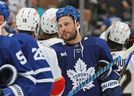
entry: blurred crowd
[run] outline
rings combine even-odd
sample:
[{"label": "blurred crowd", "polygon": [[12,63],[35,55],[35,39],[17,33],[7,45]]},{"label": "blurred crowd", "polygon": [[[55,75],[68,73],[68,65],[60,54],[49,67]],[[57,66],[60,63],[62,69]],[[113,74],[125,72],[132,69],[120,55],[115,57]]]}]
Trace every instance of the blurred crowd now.
[{"label": "blurred crowd", "polygon": [[[85,36],[86,35],[94,35],[98,36],[107,29],[110,25],[116,21],[121,21],[126,22],[131,26],[132,19],[131,21],[132,15],[132,0],[85,0],[84,6],[83,17],[83,24],[82,22],[84,29],[83,27],[84,31],[81,33]],[[14,18],[19,9],[26,6],[28,7],[32,7],[36,8],[40,15],[41,16],[46,9],[53,7],[58,8],[58,7],[62,7],[67,5],[71,5],[78,9],[79,11],[80,7],[80,0],[0,0],[6,2],[9,6],[11,13],[10,19],[8,23],[8,24],[12,29],[13,21],[14,23]]]}]

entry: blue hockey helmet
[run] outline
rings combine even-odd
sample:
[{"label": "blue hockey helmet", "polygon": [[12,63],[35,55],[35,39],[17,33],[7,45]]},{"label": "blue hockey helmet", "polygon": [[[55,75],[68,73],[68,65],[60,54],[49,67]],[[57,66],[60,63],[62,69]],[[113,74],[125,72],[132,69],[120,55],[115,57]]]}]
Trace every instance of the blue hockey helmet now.
[{"label": "blue hockey helmet", "polygon": [[56,16],[56,20],[58,21],[60,17],[65,16],[72,16],[76,21],[80,22],[80,14],[77,9],[76,9],[73,7],[69,5],[68,6],[61,8],[57,11]]},{"label": "blue hockey helmet", "polygon": [[4,16],[6,21],[8,21],[10,14],[9,8],[8,7],[5,2],[0,1],[0,15],[3,15]]}]

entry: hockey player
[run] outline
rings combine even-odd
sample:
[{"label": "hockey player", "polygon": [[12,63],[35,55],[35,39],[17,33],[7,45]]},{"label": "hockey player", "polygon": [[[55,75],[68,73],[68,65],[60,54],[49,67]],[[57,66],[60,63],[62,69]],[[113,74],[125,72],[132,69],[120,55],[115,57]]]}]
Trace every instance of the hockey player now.
[{"label": "hockey player", "polygon": [[[11,84],[3,84],[5,85],[1,92],[0,91],[0,95],[5,96],[23,96],[27,96],[31,95],[31,93],[33,89],[35,86],[35,82],[34,82],[30,79],[28,79],[32,77],[32,74],[28,74],[20,75],[23,73],[32,72],[33,68],[32,65],[27,62],[27,58],[24,55],[21,49],[21,47],[18,41],[17,41],[13,38],[4,36],[0,36],[0,51],[1,55],[0,58],[1,66],[6,65],[4,64],[8,64],[6,63],[13,65],[17,70],[19,74],[15,81],[15,78],[14,81],[16,82],[11,82],[14,84],[10,86],[9,85]],[[10,34],[6,31],[4,26],[8,20],[9,16],[9,11],[8,7],[4,2],[0,2],[0,23],[1,27],[0,29],[1,35],[6,35]],[[4,76],[8,77],[4,80],[5,83],[12,81],[11,78],[9,78],[14,76],[12,75],[16,73],[3,74],[2,72],[2,77],[0,77],[2,80],[3,81],[3,76],[6,77]],[[7,67],[7,69],[10,69],[10,67]],[[9,71],[13,71],[13,72],[15,71],[11,70]],[[4,67],[0,67],[2,68]],[[4,69],[0,69],[2,70]],[[34,79],[33,77],[32,79]],[[33,94],[32,96],[34,96]]]},{"label": "hockey player", "polygon": [[65,83],[64,78],[61,74],[61,68],[60,70],[59,66],[56,53],[55,53],[54,49],[53,49],[49,46],[53,46],[52,45],[60,42],[64,42],[62,40],[58,38],[59,36],[57,32],[58,32],[58,29],[56,19],[56,13],[58,10],[59,9],[51,8],[47,10],[46,10],[42,16],[41,21],[41,28],[43,29],[43,33],[41,34],[42,39],[38,41],[38,43],[40,47],[44,53],[46,59],[48,63],[49,63],[52,70],[52,73],[55,81],[54,82],[53,88],[51,92],[51,95],[54,96],[58,96],[62,94],[60,93],[62,93],[64,89],[64,85]]},{"label": "hockey player", "polygon": [[[80,16],[79,12],[73,7],[71,6],[67,6],[62,8],[61,8],[57,11],[56,15],[56,19],[58,23],[58,28],[60,36],[64,39],[64,43],[59,43],[52,46],[56,51],[61,69],[66,82],[65,83],[65,89],[63,95],[63,96],[67,96],[70,91],[73,90],[88,78],[94,75],[95,73],[95,68],[100,60],[105,60],[109,62],[112,62],[112,57],[110,53],[110,51],[105,41],[99,38],[95,37],[88,37],[82,38],[82,37],[79,32],[80,26]],[[112,71],[110,75],[107,76],[107,78],[103,79],[98,78],[88,84],[75,94],[73,96],[120,96],[122,92],[121,91],[118,80],[118,75],[114,72]]]},{"label": "hockey player", "polygon": [[[127,43],[131,32],[130,33],[130,29],[128,25],[129,24],[119,21],[113,24],[103,33],[102,32],[101,38],[105,39],[106,40],[108,45],[110,49],[114,59],[119,56],[123,56],[121,55],[126,51],[122,49],[124,49],[124,45]],[[134,89],[134,85],[132,81],[134,80],[134,78],[132,74],[134,73],[133,70],[134,66],[133,65],[134,61],[132,60],[134,60],[134,56],[132,56],[129,63],[127,68],[126,71],[126,72],[121,80],[121,84],[123,91],[123,95],[125,96],[132,95],[132,96],[134,95],[133,91]],[[124,59],[118,63],[118,69],[116,71],[120,73],[121,72],[123,67],[124,67],[125,61],[125,59]]]},{"label": "hockey player", "polygon": [[[34,69],[26,73],[22,73],[21,75],[30,74],[36,79],[32,79],[32,77],[26,77],[28,78],[34,81],[36,84],[30,95],[31,96],[49,96],[50,94],[51,89],[54,81],[53,78],[51,71],[51,69],[46,61],[44,54],[43,54],[38,45],[36,40],[32,35],[36,36],[39,30],[40,26],[40,18],[37,12],[34,8],[24,8],[20,9],[16,17],[16,27],[19,33],[12,36],[14,38],[19,41],[22,47],[22,48],[24,55],[27,59],[27,60],[32,67]],[[20,59],[22,59],[21,57]]]},{"label": "hockey player", "polygon": [[[31,77],[31,74],[28,74],[24,76],[20,75],[13,75],[16,74],[21,73],[25,73],[32,70],[32,68],[27,61],[27,60],[22,52],[19,42],[13,38],[6,36],[0,36],[0,67],[1,71],[0,69],[1,78],[0,76],[0,83],[2,86],[0,88],[3,88],[0,91],[0,96],[29,96],[29,95],[33,89],[35,85],[35,83],[31,80],[28,78],[25,77]],[[1,69],[5,64],[9,64],[10,66],[12,65],[17,69],[18,73],[15,73],[17,72],[11,69],[13,68],[7,67],[6,68],[5,71],[2,72],[1,70],[3,70],[5,69]],[[6,70],[9,70],[9,72],[7,71]],[[6,73],[3,73],[4,72]]]},{"label": "hockey player", "polygon": [[[17,79],[17,82],[14,83],[20,86],[19,87],[17,86],[16,88],[16,86],[12,88],[7,88],[7,92],[4,88],[5,92],[4,91],[2,92],[4,96],[6,95],[3,93],[9,94],[11,96],[18,96],[18,94],[25,95],[25,96],[29,95],[34,96],[34,95],[36,96],[36,93],[35,95],[34,92],[38,92],[38,95],[42,95],[41,91],[45,89],[47,92],[46,93],[45,95],[49,95],[50,93],[50,92],[52,85],[53,80],[51,72],[51,68],[50,70],[49,66],[45,60],[45,63],[41,64],[38,64],[38,66],[32,63],[32,62],[31,60],[30,62],[28,57],[24,58],[30,53],[26,52],[24,57],[22,53],[27,51],[20,52],[20,50],[17,54],[16,52],[19,61],[20,59],[20,63],[24,64],[23,65],[23,67],[21,65],[20,69],[26,68],[28,70],[19,71],[19,74],[23,77],[25,78],[23,79]],[[1,21],[8,20],[9,17],[10,16],[5,13],[10,11],[8,9],[8,8],[4,3],[0,3],[1,4],[0,9],[1,7],[1,12],[2,16],[3,16],[5,17],[1,19]],[[38,82],[43,82],[40,84],[36,84],[37,85],[42,87],[42,88],[37,88],[36,91],[30,91],[34,88],[35,88],[35,83],[36,83],[35,80]],[[0,35],[8,35],[8,34],[2,25],[2,29],[1,33],[3,33]],[[30,50],[27,45],[26,47],[23,46],[21,47],[23,50],[28,49]],[[35,54],[36,55],[38,55],[38,53],[40,52],[35,52],[38,50],[34,50],[34,53],[33,53],[36,58]],[[26,63],[27,59],[28,59],[28,65],[23,63]],[[47,84],[46,85],[47,79],[48,81],[49,79],[48,83],[50,84]],[[33,38],[33,43],[37,41],[34,40]],[[39,72],[38,71],[38,70],[43,70]],[[33,57],[33,55],[28,56],[31,57],[29,56]],[[43,87],[41,86],[43,86],[43,83],[45,86]],[[34,94],[33,95],[30,93],[31,92]],[[47,90],[46,90],[46,86],[47,85]],[[19,90],[17,93],[16,90]],[[18,70],[19,70],[18,66],[17,69]],[[44,78],[43,76],[45,76],[45,80]],[[44,93],[43,91],[43,96],[44,96]],[[36,70],[37,72],[35,75]],[[39,55],[43,55],[41,54],[39,54]],[[46,73],[45,71],[47,69]],[[30,75],[29,72],[30,72],[31,72]],[[45,68],[43,67],[46,67],[46,69]],[[28,74],[25,73],[27,73],[28,71]],[[25,35],[24,37],[26,37]],[[36,44],[38,43],[34,43]],[[44,60],[42,61],[44,62]],[[19,65],[18,63],[17,65]],[[26,82],[26,84],[24,83]],[[32,43],[32,40],[31,41]],[[40,56],[39,57],[40,59]],[[25,79],[25,82],[24,81]],[[45,85],[44,83],[45,82]]]},{"label": "hockey player", "polygon": [[59,39],[58,28],[58,27],[56,19],[56,12],[59,10],[55,8],[51,8],[47,10],[46,10],[43,15],[41,19],[41,27],[43,31],[42,34],[38,34],[41,35],[41,40],[43,40],[42,45],[44,42],[45,47],[47,45],[48,46],[52,46],[52,45],[60,42],[64,42],[63,41],[60,37]]},{"label": "hockey player", "polygon": [[0,34],[2,35],[6,35],[10,34],[6,31],[5,26],[8,21],[10,13],[9,10],[8,6],[3,2],[0,1]]},{"label": "hockey player", "polygon": [[[7,4],[1,1],[0,2],[0,34],[3,35],[13,35],[11,34],[16,33],[15,30],[9,28],[8,24],[6,23],[9,23],[9,19],[11,18],[10,15],[11,17],[10,12],[10,11],[7,5],[5,5]],[[12,30],[12,31],[11,32],[11,30]]]}]

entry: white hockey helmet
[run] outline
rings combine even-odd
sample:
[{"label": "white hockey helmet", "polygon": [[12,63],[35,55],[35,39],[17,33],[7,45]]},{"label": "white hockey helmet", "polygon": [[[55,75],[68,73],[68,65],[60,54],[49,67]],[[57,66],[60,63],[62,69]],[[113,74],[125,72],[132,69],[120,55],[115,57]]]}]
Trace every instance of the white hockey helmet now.
[{"label": "white hockey helmet", "polygon": [[21,9],[20,9],[16,17],[16,26],[18,30],[31,31],[38,32],[40,27],[40,17],[37,11],[33,8],[23,8]]},{"label": "white hockey helmet", "polygon": [[45,11],[41,18],[41,27],[44,32],[48,34],[54,34],[58,32],[58,27],[56,19],[56,12],[59,10],[55,8],[49,8],[49,9]]},{"label": "white hockey helmet", "polygon": [[110,26],[110,28],[108,28],[108,32],[109,30],[110,32],[108,39],[109,39],[114,42],[121,44],[124,44],[125,42],[129,37],[131,32],[130,31],[129,25],[123,22],[119,21],[115,23]]}]

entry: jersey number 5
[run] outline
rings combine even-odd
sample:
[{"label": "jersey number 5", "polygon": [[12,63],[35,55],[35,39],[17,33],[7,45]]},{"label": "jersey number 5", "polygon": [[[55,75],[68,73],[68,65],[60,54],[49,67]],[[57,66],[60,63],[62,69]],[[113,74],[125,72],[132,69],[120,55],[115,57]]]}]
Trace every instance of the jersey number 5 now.
[{"label": "jersey number 5", "polygon": [[27,60],[23,54],[21,50],[17,52],[16,55],[21,64],[24,65],[26,62],[27,64]]}]

